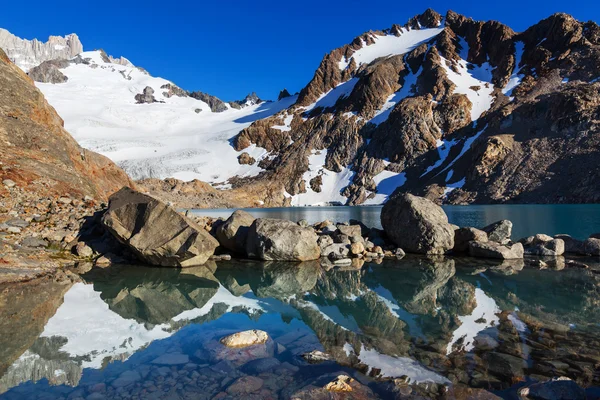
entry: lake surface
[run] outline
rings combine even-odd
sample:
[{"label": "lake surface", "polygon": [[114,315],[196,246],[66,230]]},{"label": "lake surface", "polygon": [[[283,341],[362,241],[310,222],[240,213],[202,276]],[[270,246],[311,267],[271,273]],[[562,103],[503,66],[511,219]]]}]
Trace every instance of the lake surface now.
[{"label": "lake surface", "polygon": [[[462,206],[448,205],[442,206],[451,223],[461,226],[470,226],[480,228],[502,219],[507,219],[513,221],[513,241],[542,232],[549,235],[562,234],[568,234],[579,239],[587,239],[590,234],[600,232],[600,205],[593,204],[573,205],[531,205],[472,205]],[[300,207],[255,209],[244,209],[256,217],[264,217],[286,219],[294,221],[305,219],[310,223],[320,222],[327,219],[333,222],[347,222],[351,219],[359,220],[369,227],[381,228],[380,218],[381,206],[332,206],[328,207]],[[198,209],[191,212],[200,215],[228,218],[234,210],[228,209]]]},{"label": "lake surface", "polygon": [[[353,377],[367,398],[395,398],[400,387],[388,379],[400,377],[413,385],[411,390],[435,399],[445,385],[485,388],[507,399],[515,397],[516,389],[528,382],[566,375],[588,389],[590,396],[598,396],[600,355],[600,268],[568,268],[563,270],[523,268],[523,263],[501,263],[469,259],[410,257],[365,264],[361,270],[323,269],[319,261],[301,263],[232,261],[185,269],[118,266],[102,269],[80,266],[81,281],[61,283],[49,279],[37,285],[14,285],[1,290],[0,329],[10,334],[0,336],[0,399],[130,399],[201,399],[222,398],[265,399],[310,398],[341,373]],[[261,329],[270,335],[267,343],[243,349],[229,349],[220,344],[221,337],[247,329]],[[302,355],[315,349],[328,353],[331,360],[316,364],[307,363]]]}]

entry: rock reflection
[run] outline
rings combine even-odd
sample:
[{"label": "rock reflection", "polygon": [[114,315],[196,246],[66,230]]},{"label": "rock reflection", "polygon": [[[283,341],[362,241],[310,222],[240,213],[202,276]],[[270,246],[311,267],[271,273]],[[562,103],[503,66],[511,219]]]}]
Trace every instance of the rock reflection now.
[{"label": "rock reflection", "polygon": [[[284,362],[292,363],[288,383],[296,368],[308,368],[316,374],[329,368],[348,367],[374,378],[406,376],[412,382],[454,383],[501,390],[531,376],[539,378],[566,375],[585,385],[599,384],[600,347],[599,334],[600,277],[593,269],[573,268],[539,270],[513,262],[442,258],[408,257],[402,260],[385,260],[379,265],[367,263],[362,269],[323,269],[319,262],[292,263],[235,261],[179,270],[126,267],[88,270],[76,285],[51,284],[35,289],[21,289],[26,297],[44,291],[44,306],[36,302],[17,304],[11,291],[2,293],[3,324],[17,310],[21,317],[12,333],[8,325],[0,327],[11,336],[3,336],[0,391],[22,383],[46,378],[50,384],[77,385],[87,369],[110,369],[110,365],[121,365],[119,375],[127,365],[145,365],[166,352],[182,352],[197,364],[230,363],[228,372],[237,376]],[[233,359],[218,346],[219,335],[265,323],[272,340],[264,352],[244,353]],[[317,349],[330,355],[332,361],[309,366],[300,355]],[[24,319],[21,312],[28,310],[38,319]]]}]

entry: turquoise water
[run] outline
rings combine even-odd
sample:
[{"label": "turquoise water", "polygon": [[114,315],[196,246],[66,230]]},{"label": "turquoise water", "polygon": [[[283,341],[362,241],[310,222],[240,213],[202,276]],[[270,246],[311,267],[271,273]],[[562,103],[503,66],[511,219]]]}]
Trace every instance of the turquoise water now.
[{"label": "turquoise water", "polygon": [[[600,352],[600,276],[595,269],[540,270],[527,268],[520,271],[495,262],[467,259],[410,257],[365,264],[361,270],[323,269],[318,261],[299,263],[237,261],[210,263],[206,266],[178,269],[120,266],[91,270],[81,275],[81,280],[55,290],[57,283],[47,280],[31,298],[46,299],[43,308],[22,298],[0,316],[12,320],[11,337],[0,337],[0,399],[209,399],[216,398],[266,399],[313,398],[305,392],[322,387],[342,373],[354,378],[370,394],[364,398],[395,399],[397,393],[388,378],[405,376],[425,398],[440,398],[445,384],[483,388],[511,400],[520,386],[534,379],[545,380],[555,376],[568,376],[587,389],[590,396],[598,395]],[[218,342],[226,335],[249,329],[264,330],[270,337],[266,344],[235,350],[227,349]],[[330,360],[316,364],[307,362],[301,355],[316,350],[330,354]],[[28,323],[29,315],[46,320],[42,325]]]},{"label": "turquoise water", "polygon": [[[600,232],[600,205],[582,205],[473,205],[461,206],[447,205],[443,206],[451,223],[461,226],[483,227],[493,222],[503,219],[510,219],[513,223],[513,240],[540,233],[551,235],[560,234],[569,234],[576,238],[583,239],[588,238],[590,234]],[[352,219],[358,220],[371,227],[381,228],[380,219],[381,206],[362,206],[340,207],[333,206],[329,207],[300,207],[257,209],[245,209],[256,217],[265,217],[285,219],[296,221],[304,218],[310,223],[320,222],[327,219],[336,222],[346,222]],[[234,210],[228,209],[193,209],[194,214],[216,217],[228,218]]]}]

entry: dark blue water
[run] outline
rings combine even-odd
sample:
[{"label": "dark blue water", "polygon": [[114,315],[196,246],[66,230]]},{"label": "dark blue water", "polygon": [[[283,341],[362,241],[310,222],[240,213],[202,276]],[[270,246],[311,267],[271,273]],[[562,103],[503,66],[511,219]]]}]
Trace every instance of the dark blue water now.
[{"label": "dark blue water", "polygon": [[[473,205],[461,206],[447,205],[443,206],[451,223],[462,226],[482,227],[502,219],[507,219],[513,221],[513,236],[514,240],[540,233],[551,235],[560,234],[569,234],[575,238],[586,239],[590,234],[600,232],[600,205],[586,205]],[[332,207],[303,207],[252,209],[245,209],[256,217],[265,217],[286,219],[296,221],[304,218],[310,223],[320,222],[327,219],[333,222],[346,222],[352,219],[358,220],[371,227],[381,228],[380,219],[381,206],[368,206]],[[227,218],[235,210],[227,209],[199,209],[192,211],[198,215]]]}]

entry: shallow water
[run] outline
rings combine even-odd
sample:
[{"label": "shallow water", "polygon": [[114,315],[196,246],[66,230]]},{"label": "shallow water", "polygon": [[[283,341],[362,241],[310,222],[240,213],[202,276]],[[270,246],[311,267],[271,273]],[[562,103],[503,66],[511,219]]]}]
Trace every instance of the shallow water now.
[{"label": "shallow water", "polygon": [[[81,282],[66,285],[50,282],[29,290],[18,285],[3,294],[8,299],[0,313],[0,323],[10,323],[11,335],[0,337],[0,398],[131,398],[212,398],[220,393],[229,398],[289,398],[311,387],[322,387],[342,372],[352,377],[372,391],[371,398],[394,398],[394,387],[387,378],[403,376],[413,384],[419,383],[431,398],[442,384],[464,385],[491,390],[510,399],[523,382],[567,375],[585,387],[600,387],[600,273],[594,265],[591,269],[538,270],[525,267],[520,263],[500,263],[469,259],[409,257],[405,259],[365,264],[361,270],[323,269],[318,261],[301,263],[233,261],[180,270],[125,266],[91,270],[82,274]],[[218,343],[223,336],[247,329],[265,330],[271,338],[267,344],[243,350],[228,350]],[[315,350],[329,353],[333,360],[318,364],[308,364],[300,355]],[[259,380],[247,382],[248,375]]]},{"label": "shallow water", "polygon": [[[447,205],[443,207],[451,223],[462,226],[482,227],[502,219],[510,219],[513,223],[513,240],[541,233],[552,235],[564,233],[580,239],[586,239],[590,234],[600,232],[600,205],[596,204],[558,205],[473,205],[461,206]],[[310,223],[316,223],[327,219],[334,222],[346,222],[352,219],[360,221],[370,227],[381,228],[380,219],[381,206],[357,206],[349,207],[332,206],[328,207],[299,207],[256,209],[245,209],[256,217],[265,217],[285,219],[296,221],[304,218]],[[198,215],[227,218],[234,211],[230,209],[198,209],[192,211]]]}]

